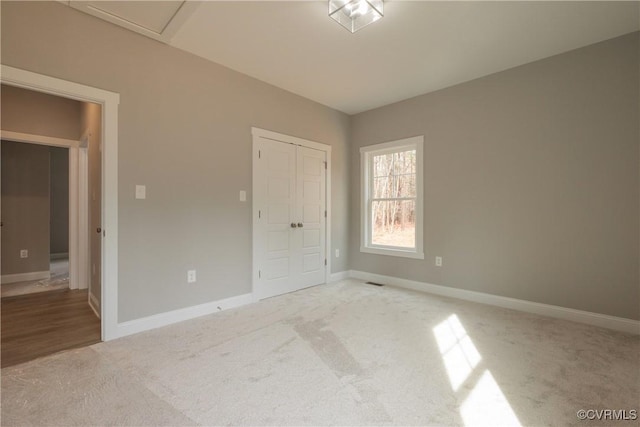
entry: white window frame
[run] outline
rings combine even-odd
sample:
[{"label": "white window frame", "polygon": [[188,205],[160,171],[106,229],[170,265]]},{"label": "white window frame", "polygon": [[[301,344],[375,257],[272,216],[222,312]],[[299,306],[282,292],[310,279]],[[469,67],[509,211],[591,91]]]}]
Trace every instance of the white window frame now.
[{"label": "white window frame", "polygon": [[[424,259],[423,228],[423,155],[424,136],[417,136],[409,138],[362,147],[360,148],[361,166],[361,241],[360,252],[419,259]],[[373,185],[372,169],[374,156],[402,151],[415,150],[416,150],[416,248],[407,248],[392,246],[378,245],[372,244],[371,227],[372,216],[371,209],[372,205],[371,196]]]}]

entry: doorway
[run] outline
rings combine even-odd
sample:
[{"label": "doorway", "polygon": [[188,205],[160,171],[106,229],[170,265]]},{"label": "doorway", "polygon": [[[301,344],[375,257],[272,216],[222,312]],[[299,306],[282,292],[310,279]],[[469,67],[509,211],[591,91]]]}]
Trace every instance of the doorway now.
[{"label": "doorway", "polygon": [[[43,144],[1,140],[2,180],[2,251],[8,262],[3,262],[1,313],[1,359],[3,368],[63,350],[90,345],[100,341],[100,319],[88,304],[87,282],[69,282],[70,267],[75,267],[78,262],[77,245],[70,250],[71,236],[88,235],[88,230],[78,234],[77,222],[70,224],[70,212],[75,205],[69,202],[78,198],[69,176],[78,173],[68,162],[55,157],[73,158],[68,147],[55,147]],[[41,280],[19,281],[34,275],[42,275]],[[18,282],[5,283],[7,277]],[[12,275],[4,273],[18,271]]]},{"label": "doorway", "polygon": [[93,103],[101,106],[101,120],[102,128],[100,134],[102,138],[101,152],[102,156],[101,190],[102,228],[101,259],[102,269],[100,273],[101,287],[99,293],[101,297],[99,309],[101,324],[101,339],[107,341],[125,335],[126,331],[118,325],[118,158],[118,116],[119,94],[112,92],[4,65],[1,64],[0,81],[4,84],[75,100]]},{"label": "doorway", "polygon": [[43,145],[31,144],[2,140],[2,208],[2,250],[3,256],[1,294],[2,298],[69,288],[69,233],[69,195],[70,191],[69,174],[69,148]]},{"label": "doorway", "polygon": [[[65,98],[2,84],[2,251],[8,261],[2,264],[2,367],[23,362],[58,351],[97,343],[101,339],[100,300],[100,280],[92,280],[91,270],[100,275],[102,233],[91,233],[90,228],[101,229],[101,137],[102,117],[100,105]],[[13,295],[5,293],[6,287],[14,287]],[[30,282],[37,275],[39,280]]]},{"label": "doorway", "polygon": [[254,129],[253,197],[254,217],[253,239],[254,267],[254,294],[257,300],[299,290],[326,282],[329,270],[327,249],[329,238],[328,210],[329,202],[328,167],[330,156],[330,146],[258,129]]}]

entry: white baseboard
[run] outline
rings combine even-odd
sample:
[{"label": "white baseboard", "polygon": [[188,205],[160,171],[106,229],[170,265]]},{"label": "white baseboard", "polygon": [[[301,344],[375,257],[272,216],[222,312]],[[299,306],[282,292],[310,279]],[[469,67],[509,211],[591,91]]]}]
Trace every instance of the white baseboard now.
[{"label": "white baseboard", "polygon": [[242,306],[254,302],[253,294],[249,293],[221,300],[175,310],[117,324],[116,338],[122,337],[172,324],[225,310]]},{"label": "white baseboard", "polygon": [[629,333],[640,335],[640,321],[585,311],[534,302],[472,291],[398,278],[359,271],[350,270],[349,277],[407,289],[470,301],[530,313],[577,322]]},{"label": "white baseboard", "polygon": [[26,281],[30,281],[46,279],[50,279],[50,271],[46,271],[32,272],[2,275],[0,278],[0,283],[5,284]]},{"label": "white baseboard", "polygon": [[89,294],[89,305],[92,309],[98,318],[101,318],[100,312],[101,314],[100,304],[94,294]]},{"label": "white baseboard", "polygon": [[346,279],[350,277],[350,272],[348,271],[340,271],[342,272],[333,273],[330,275],[328,283],[330,283]]}]

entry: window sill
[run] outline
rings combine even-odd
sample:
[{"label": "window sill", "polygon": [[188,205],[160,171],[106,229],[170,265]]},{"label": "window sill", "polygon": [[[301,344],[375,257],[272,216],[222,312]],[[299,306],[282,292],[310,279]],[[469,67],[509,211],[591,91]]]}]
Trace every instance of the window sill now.
[{"label": "window sill", "polygon": [[360,246],[360,252],[381,255],[393,256],[400,257],[416,259],[424,259],[424,253],[415,251],[398,249],[379,248]]}]

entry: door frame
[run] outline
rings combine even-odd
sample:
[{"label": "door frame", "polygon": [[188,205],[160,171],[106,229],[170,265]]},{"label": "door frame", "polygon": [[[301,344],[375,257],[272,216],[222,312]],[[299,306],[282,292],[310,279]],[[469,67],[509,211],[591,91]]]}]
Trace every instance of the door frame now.
[{"label": "door frame", "polygon": [[326,227],[325,232],[325,258],[327,262],[325,266],[325,284],[330,280],[331,272],[331,164],[331,146],[329,145],[276,132],[255,127],[251,127],[252,139],[252,292],[254,301],[258,300],[256,289],[256,285],[259,279],[258,274],[258,266],[255,261],[259,258],[257,243],[257,233],[258,209],[256,201],[256,194],[255,190],[258,186],[258,178],[255,172],[259,154],[257,146],[259,138],[301,146],[325,152],[327,164],[325,178],[326,182],[325,193],[325,207],[327,214],[325,223]]},{"label": "door frame", "polygon": [[1,139],[6,141],[56,147],[67,148],[69,161],[68,169],[69,173],[68,191],[69,199],[69,214],[68,218],[69,228],[68,242],[69,260],[69,289],[87,289],[86,283],[81,273],[88,249],[88,239],[89,231],[87,227],[82,227],[81,218],[87,207],[82,205],[87,202],[82,193],[80,185],[83,181],[88,179],[88,171],[79,163],[79,159],[82,155],[81,151],[87,151],[80,146],[80,141],[4,130],[0,130]]},{"label": "door frame", "polygon": [[101,324],[101,337],[104,342],[118,337],[118,149],[118,118],[119,94],[101,89],[72,82],[20,69],[1,64],[0,83],[80,101],[96,103],[102,105],[102,140],[103,144],[102,157],[102,227],[105,231],[102,240],[102,280],[100,312]]},{"label": "door frame", "polygon": [[91,275],[89,273],[91,269],[91,252],[90,233],[92,232],[89,219],[90,206],[89,187],[89,134],[85,131],[79,141],[78,160],[78,168],[81,174],[78,184],[78,190],[79,194],[78,201],[78,223],[81,230],[87,230],[86,235],[80,236],[80,244],[85,250],[80,252],[79,257],[78,278],[83,282],[87,284],[88,294],[88,303],[98,317],[101,318],[101,312],[100,305],[92,293]]}]

